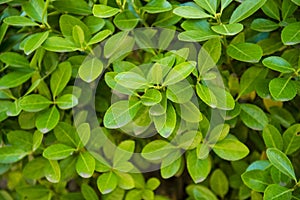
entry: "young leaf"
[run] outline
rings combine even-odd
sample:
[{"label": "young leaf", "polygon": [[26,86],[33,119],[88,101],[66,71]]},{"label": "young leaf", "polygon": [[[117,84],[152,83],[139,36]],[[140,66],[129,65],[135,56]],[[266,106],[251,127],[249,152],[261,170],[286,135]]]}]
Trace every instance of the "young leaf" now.
[{"label": "young leaf", "polygon": [[59,64],[56,70],[52,73],[50,81],[50,86],[52,94],[54,98],[61,93],[66,86],[69,81],[71,77],[72,71],[72,67],[70,62],[63,62]]},{"label": "young leaf", "polygon": [[231,35],[235,35],[237,34],[243,30],[243,25],[239,23],[234,23],[232,24],[225,24],[213,26],[211,28],[213,31],[219,34],[233,36]]},{"label": "young leaf", "polygon": [[264,112],[258,106],[251,104],[241,104],[241,108],[242,110],[240,116],[245,125],[255,130],[263,130],[264,128],[268,123],[268,118]]},{"label": "young leaf", "polygon": [[16,72],[11,72],[7,74],[0,78],[0,89],[7,89],[16,87],[24,83],[28,80],[30,79],[34,72],[24,72],[14,71]]},{"label": "young leaf", "polygon": [[275,78],[271,80],[269,84],[269,89],[272,97],[277,101],[288,101],[292,99],[296,96],[297,92],[297,90],[293,81],[287,78]]},{"label": "young leaf", "polygon": [[162,100],[162,96],[160,92],[158,91],[160,90],[153,89],[149,89],[143,94],[145,95],[141,96],[141,102],[146,106],[152,106],[159,103]]},{"label": "young leaf", "polygon": [[4,164],[17,162],[27,155],[27,152],[22,149],[17,148],[12,146],[5,146],[0,148],[0,163]]},{"label": "young leaf", "polygon": [[64,38],[55,36],[51,36],[50,38],[49,36],[43,44],[42,47],[47,50],[49,51],[58,52],[69,52],[76,51],[78,48],[74,43]]},{"label": "young leaf", "polygon": [[[88,28],[82,21],[75,17],[70,15],[64,14],[66,15],[61,15],[60,19],[59,20],[59,25],[62,33],[64,37],[69,38],[73,38],[73,29],[74,27],[79,26],[76,28],[75,29],[75,31],[78,31],[79,28],[78,27],[80,27],[80,32],[82,31],[80,38],[84,32],[84,37],[87,42],[90,39],[91,35],[91,34]],[[84,38],[80,39],[82,40]]]},{"label": "young leaf", "polygon": [[181,118],[187,121],[188,122],[196,123],[200,122],[203,118],[201,113],[199,109],[193,102],[189,101],[185,102],[187,103],[180,104],[180,110],[179,110]]},{"label": "young leaf", "polygon": [[113,21],[114,21],[114,24],[121,30],[131,30],[136,27],[140,19],[135,16],[131,11],[127,10],[124,11],[116,15]]},{"label": "young leaf", "polygon": [[108,36],[112,34],[112,31],[110,30],[104,30],[102,31],[101,31],[96,34],[89,40],[88,45],[90,45],[98,43],[102,41],[108,37]]},{"label": "young leaf", "polygon": [[226,138],[218,142],[212,147],[214,152],[220,157],[225,160],[234,161],[239,160],[245,157],[249,154],[249,149],[242,143],[236,138],[232,135],[228,135]]},{"label": "young leaf", "polygon": [[54,144],[46,148],[43,152],[43,156],[48,159],[51,160],[60,160],[68,157],[72,155],[75,150],[75,149],[69,146],[62,144]]},{"label": "young leaf", "polygon": [[172,9],[172,5],[166,0],[152,0],[143,7],[141,8],[147,12],[152,14],[164,12],[168,11]]},{"label": "young leaf", "polygon": [[80,26],[76,25],[75,25],[72,30],[72,37],[75,43],[76,44],[80,47],[83,48],[85,41],[85,36],[84,32]]},{"label": "young leaf", "polygon": [[133,120],[134,115],[129,114],[132,113],[136,113],[140,107],[140,101],[135,102],[131,106],[129,101],[122,100],[124,101],[119,101],[111,105],[111,106],[107,111],[104,116],[103,122],[104,122],[104,127],[113,129],[115,128],[119,128],[127,124],[131,121]]},{"label": "young leaf", "polygon": [[35,50],[41,46],[48,37],[49,33],[47,30],[46,32],[38,33],[33,34],[29,36],[26,40],[24,47],[24,53],[28,55],[35,51]]},{"label": "young leaf", "polygon": [[187,152],[187,159],[186,157],[187,162],[187,169],[190,175],[194,182],[195,183],[199,183],[205,180],[210,172],[211,170],[211,162],[209,158],[203,159],[198,159],[197,156],[196,150],[194,150]]},{"label": "young leaf", "polygon": [[75,107],[78,103],[78,101],[77,97],[76,97],[72,94],[66,94],[64,95],[59,97],[55,100],[55,104],[61,109],[63,110],[68,109]]},{"label": "young leaf", "polygon": [[171,152],[167,157],[162,160],[161,167],[160,172],[161,170],[161,176],[166,179],[171,177],[175,175],[179,170],[182,163],[182,158],[180,155],[179,151],[173,151],[175,152]]},{"label": "young leaf", "polygon": [[3,20],[6,24],[14,26],[39,26],[39,24],[26,17],[22,16],[10,16],[8,17],[7,17]]},{"label": "young leaf", "polygon": [[102,194],[106,194],[110,193],[114,190],[116,189],[118,182],[117,176],[112,172],[108,172],[99,176],[97,180],[97,184],[98,188]]},{"label": "young leaf", "polygon": [[276,56],[271,56],[266,58],[262,61],[263,65],[273,70],[283,73],[290,73],[295,72],[295,70],[288,61],[287,62],[284,58]]},{"label": "young leaf", "polygon": [[108,18],[113,16],[120,12],[120,9],[112,7],[105,5],[99,5],[95,4],[93,8],[93,12],[94,16],[101,18]]},{"label": "young leaf", "polygon": [[84,178],[89,178],[93,175],[95,168],[95,160],[93,156],[88,152],[81,152],[78,157],[76,164],[76,170],[79,175]]},{"label": "young leaf", "polygon": [[[231,57],[237,60],[244,62],[257,63],[261,58],[263,54],[263,52],[260,46],[256,44],[248,43],[240,43],[236,44],[230,44],[227,49],[227,54]],[[253,1],[251,0],[246,0],[249,1]]]},{"label": "young leaf", "polygon": [[55,127],[58,123],[60,118],[60,114],[56,106],[52,106],[52,108],[50,108],[38,114],[35,124],[38,130],[43,133],[47,133],[53,129],[55,128]]},{"label": "young leaf", "polygon": [[0,54],[0,58],[1,62],[2,62],[10,66],[18,68],[29,68],[29,63],[26,57],[17,53],[13,52],[4,52]]},{"label": "young leaf", "polygon": [[257,11],[258,9],[264,5],[267,0],[245,0],[234,10],[232,14],[229,22],[230,24],[239,22],[247,18]]},{"label": "young leaf", "polygon": [[218,2],[217,0],[194,0],[199,6],[210,13],[214,16],[216,15],[217,6]]},{"label": "young leaf", "polygon": [[39,94],[34,94],[26,96],[20,100],[19,105],[24,111],[31,112],[37,112],[45,109],[49,107],[52,103],[52,102],[45,97]]},{"label": "young leaf", "polygon": [[89,59],[85,61],[84,62],[79,68],[79,71],[78,71],[80,78],[84,80],[86,82],[90,83],[99,77],[103,70],[103,64],[100,59],[94,58]]},{"label": "young leaf", "polygon": [[147,88],[148,80],[147,82],[146,78],[141,75],[134,72],[128,71],[130,72],[124,72],[120,73],[115,76],[115,79],[118,85],[119,83],[120,85],[130,89],[140,89]]},{"label": "young leaf", "polygon": [[173,13],[179,16],[189,19],[199,19],[208,18],[212,18],[212,16],[206,13],[201,9],[197,6],[179,6],[173,10]]},{"label": "young leaf", "polygon": [[166,77],[163,83],[164,86],[169,85],[171,85],[179,82],[184,79],[193,71],[195,67],[195,63],[189,62],[184,62],[182,63],[177,65],[172,69],[171,70]]},{"label": "young leaf", "polygon": [[168,86],[166,94],[167,98],[175,103],[179,103],[180,104],[185,103],[191,99],[194,93],[193,89],[189,82],[185,81],[181,81],[176,84]]},{"label": "young leaf", "polygon": [[282,152],[279,150],[275,148],[268,148],[266,152],[269,160],[273,165],[275,167],[280,171],[286,175],[293,179],[297,182],[297,181],[293,166],[291,162],[287,156]]},{"label": "young leaf", "polygon": [[123,141],[119,144],[114,153],[113,164],[114,166],[118,166],[118,165],[122,164],[122,162],[128,161],[130,159],[134,152],[135,146],[135,142],[132,140],[127,140]]},{"label": "young leaf", "polygon": [[165,157],[171,152],[175,150],[175,147],[166,141],[162,140],[155,140],[145,145],[142,151],[142,155],[145,159],[150,160],[159,160]]}]

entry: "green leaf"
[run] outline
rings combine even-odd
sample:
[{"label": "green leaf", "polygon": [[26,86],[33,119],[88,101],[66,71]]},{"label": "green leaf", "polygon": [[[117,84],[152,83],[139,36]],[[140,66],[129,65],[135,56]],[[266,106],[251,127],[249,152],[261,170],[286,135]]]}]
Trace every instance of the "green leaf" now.
[{"label": "green leaf", "polygon": [[186,160],[187,164],[187,169],[190,175],[194,182],[194,183],[198,183],[202,182],[206,179],[209,174],[211,170],[211,162],[209,158],[203,159],[198,159],[197,156],[196,150],[192,150],[187,152],[187,156]]},{"label": "green leaf", "polygon": [[256,20],[255,18],[251,24],[251,29],[256,30],[254,31],[265,32],[270,32],[276,30],[278,27],[279,29],[279,24],[272,21],[272,20],[260,18],[257,18]]},{"label": "green leaf", "polygon": [[26,17],[22,16],[8,16],[10,17],[6,17],[3,21],[7,24],[13,26],[39,26],[39,24]]},{"label": "green leaf", "polygon": [[112,7],[105,5],[101,5],[95,4],[93,8],[93,15],[100,18],[108,18],[113,16],[120,12],[120,9]]},{"label": "green leaf", "polygon": [[283,127],[288,128],[293,124],[296,122],[293,116],[289,111],[284,108],[279,107],[275,106],[273,106],[269,108],[269,113],[270,111],[272,120],[276,121],[275,123],[277,122],[281,124]]},{"label": "green leaf", "polygon": [[293,14],[297,9],[298,7],[290,0],[282,0],[281,10],[282,18],[285,21],[286,20],[293,15]]},{"label": "green leaf", "polygon": [[265,143],[267,148],[276,148],[280,150],[284,149],[283,148],[283,140],[281,135],[279,131],[273,125],[269,125],[269,123],[263,130],[263,139]]},{"label": "green leaf", "polygon": [[230,6],[230,3],[234,0],[221,0],[221,8],[222,12],[229,4]]},{"label": "green leaf", "polygon": [[35,131],[33,135],[32,141],[33,140],[32,150],[35,151],[39,148],[42,142],[43,138],[43,134],[39,131]]},{"label": "green leaf", "polygon": [[55,104],[61,109],[63,110],[68,109],[75,107],[78,103],[78,98],[71,94],[66,94],[64,95],[59,97],[55,100]]},{"label": "green leaf", "polygon": [[49,160],[47,165],[44,170],[45,176],[48,181],[52,183],[58,183],[60,181],[61,177],[61,172],[60,167],[58,163],[58,161],[54,160]]},{"label": "green leaf", "polygon": [[95,168],[95,160],[93,156],[88,152],[81,152],[78,157],[76,164],[76,170],[79,175],[84,178],[89,178],[93,175]]},{"label": "green leaf", "polygon": [[43,152],[43,156],[48,159],[51,160],[60,160],[68,157],[72,155],[75,150],[75,149],[69,146],[62,144],[54,144],[46,148]]},{"label": "green leaf", "polygon": [[77,146],[81,145],[84,146],[87,144],[90,138],[91,134],[90,127],[89,123],[84,123],[80,124],[77,128],[77,133],[80,139],[80,143]]},{"label": "green leaf", "polygon": [[20,100],[19,105],[24,111],[31,112],[37,112],[45,109],[49,107],[52,103],[52,102],[45,97],[39,94],[34,94],[26,96]]},{"label": "green leaf", "polygon": [[283,28],[282,32],[281,33],[281,39],[283,43],[283,44],[288,45],[294,45],[300,43],[300,22],[294,22],[296,23],[292,23]]},{"label": "green leaf", "polygon": [[118,171],[116,174],[118,178],[118,186],[123,189],[125,190],[129,190],[134,188],[135,186],[135,182],[133,178],[130,174],[126,173],[125,173]]},{"label": "green leaf", "polygon": [[191,72],[195,69],[195,63],[189,62],[184,62],[177,65],[173,68],[171,70],[166,77],[163,83],[164,86],[171,85],[179,82],[184,79],[188,76],[189,76]]},{"label": "green leaf", "polygon": [[298,0],[291,0],[292,2],[299,6],[300,6],[300,1]]},{"label": "green leaf", "polygon": [[234,108],[235,104],[234,100],[230,93],[223,89],[216,86],[210,86],[208,87],[202,84],[197,84],[196,87],[196,91],[201,100],[209,106],[213,108],[216,108],[224,110],[231,110]]},{"label": "green leaf", "polygon": [[[257,63],[258,63],[261,58],[263,54],[263,52],[260,46],[256,44],[248,43],[240,43],[236,44],[230,44],[227,49],[227,54],[234,59],[244,62]],[[251,0],[246,0],[249,1],[253,1]]]},{"label": "green leaf", "polygon": [[119,144],[114,153],[113,164],[115,166],[121,165],[124,162],[129,160],[132,156],[134,152],[135,146],[135,142],[132,140],[124,140]]},{"label": "green leaf", "polygon": [[239,160],[245,157],[249,154],[249,149],[242,143],[236,138],[232,135],[228,135],[226,138],[218,142],[213,146],[212,147],[214,152],[221,158],[225,160],[234,161]]},{"label": "green leaf", "polygon": [[86,82],[90,83],[99,77],[103,70],[103,63],[97,58],[88,58],[88,60],[85,60],[83,64],[79,67],[79,71],[78,71],[80,78],[84,80]]},{"label": "green leaf", "polygon": [[[73,38],[73,28],[77,26],[79,26],[82,30],[84,32],[85,40],[87,41],[90,39],[91,35],[91,34],[88,27],[79,19],[73,16],[64,14],[66,15],[62,15],[59,20],[59,25],[62,33],[64,37],[69,38],[69,39]],[[81,34],[82,36],[82,33]]]},{"label": "green leaf", "polygon": [[12,163],[16,162],[20,160],[28,154],[27,152],[22,149],[17,148],[13,146],[5,146],[0,148],[0,163],[6,164],[8,163]]},{"label": "green leaf", "polygon": [[201,113],[199,109],[193,102],[189,101],[185,102],[187,103],[180,104],[180,110],[177,111],[180,112],[180,115],[182,119],[187,121],[188,122],[196,123],[200,122],[203,118]]},{"label": "green leaf", "polygon": [[215,16],[216,15],[217,5],[218,2],[215,0],[194,0],[199,6]]},{"label": "green leaf", "polygon": [[294,83],[294,82],[287,78],[275,78],[271,80],[269,84],[269,89],[272,97],[277,101],[287,101],[291,100],[295,97],[297,93],[297,89]]},{"label": "green leaf", "polygon": [[217,200],[217,198],[213,192],[206,187],[205,186],[197,185],[190,185],[188,186],[187,186],[186,190],[189,195],[193,197],[193,199],[202,200]]},{"label": "green leaf", "polygon": [[51,36],[50,38],[49,36],[43,44],[42,47],[47,50],[49,51],[58,52],[69,52],[76,51],[78,49],[74,43],[64,38],[55,36]]},{"label": "green leaf", "polygon": [[245,125],[252,129],[257,130],[263,130],[264,128],[268,123],[268,118],[264,112],[258,106],[251,104],[241,104],[241,113],[240,115],[241,119]]},{"label": "green leaf", "polygon": [[4,52],[0,54],[0,58],[1,62],[5,63],[7,65],[18,68],[27,68],[29,67],[29,63],[26,57],[17,53],[13,52]]},{"label": "green leaf", "polygon": [[295,72],[295,70],[288,61],[287,62],[284,58],[277,56],[269,56],[262,61],[263,65],[273,70],[283,73],[290,73]]},{"label": "green leaf", "polygon": [[264,191],[269,184],[271,184],[271,178],[265,171],[259,170],[251,170],[244,173],[243,173],[241,177],[245,185],[255,191],[260,192],[264,192]]},{"label": "green leaf", "polygon": [[169,178],[175,175],[180,169],[182,162],[182,157],[179,155],[182,154],[178,151],[173,151],[175,152],[171,152],[168,156],[163,159],[161,165],[160,169],[161,173],[161,176],[165,179]]},{"label": "green leaf", "polygon": [[143,7],[141,8],[145,11],[152,14],[164,12],[168,11],[172,9],[172,5],[166,0],[152,0]]},{"label": "green leaf", "polygon": [[102,31],[101,31],[96,34],[89,40],[88,45],[90,45],[98,43],[102,41],[108,37],[108,36],[112,34],[112,31],[107,29]]},{"label": "green leaf", "polygon": [[151,189],[149,190],[154,190],[158,188],[160,184],[160,180],[157,178],[153,177],[149,179],[148,180],[146,184],[146,188]]},{"label": "green leaf", "polygon": [[186,30],[188,31],[181,32],[178,36],[179,40],[191,42],[200,42],[208,40],[214,38],[219,38],[220,36],[211,30]]},{"label": "green leaf", "polygon": [[166,94],[167,98],[175,103],[179,103],[180,104],[185,103],[191,99],[194,93],[192,86],[186,81],[182,81],[175,84],[171,85],[167,87],[167,91]]},{"label": "green leaf", "polygon": [[35,73],[33,72],[24,72],[14,71],[16,72],[11,72],[7,74],[0,78],[0,89],[7,89],[16,87],[24,83],[31,78],[31,76]]},{"label": "green leaf", "polygon": [[55,97],[61,93],[66,86],[69,81],[71,77],[72,71],[72,67],[70,62],[63,62],[61,63],[60,63],[55,71],[51,74],[50,85],[51,90],[53,97]]},{"label": "green leaf", "polygon": [[198,57],[198,69],[200,73],[200,75],[204,75],[206,72],[215,67],[217,63],[220,58],[222,51],[222,47],[220,38],[213,38],[204,43],[202,47],[199,52]]},{"label": "green leaf", "polygon": [[56,1],[52,2],[53,6],[60,11],[64,13],[72,13],[78,15],[87,15],[91,14],[91,9],[89,5],[86,1],[82,0],[67,0],[69,1],[61,0],[54,0]]},{"label": "green leaf", "polygon": [[115,76],[115,79],[118,85],[119,83],[120,85],[130,89],[140,89],[147,88],[148,81],[147,81],[145,77],[141,75],[134,72],[128,71],[129,72],[124,72],[120,73]]},{"label": "green leaf", "polygon": [[86,200],[99,200],[99,199],[96,192],[95,192],[93,188],[86,183],[83,183],[81,186],[81,192],[85,199]]},{"label": "green leaf", "polygon": [[[175,128],[176,124],[176,113],[174,108],[172,104],[171,103],[167,103],[166,108],[167,106],[165,113],[162,113],[164,114],[158,116],[154,116],[153,119],[154,124],[157,131],[162,137],[167,138],[171,135]],[[162,105],[161,108],[165,110]]]},{"label": "green leaf", "polygon": [[140,19],[135,16],[131,11],[127,10],[124,11],[116,15],[113,21],[116,26],[117,27],[121,30],[131,30],[136,27],[140,20]]},{"label": "green leaf", "polygon": [[24,51],[26,55],[28,55],[35,51],[35,50],[41,46],[48,37],[49,33],[47,30],[46,32],[38,33],[33,34],[29,36],[26,40],[24,47]]},{"label": "green leaf", "polygon": [[98,188],[102,194],[106,194],[110,193],[114,190],[116,189],[118,182],[117,176],[112,172],[108,172],[99,176],[97,180],[97,184]]},{"label": "green leaf", "polygon": [[47,133],[53,129],[55,128],[55,127],[58,123],[60,118],[60,114],[56,106],[52,106],[52,108],[50,108],[38,114],[35,124],[38,130],[43,133]]},{"label": "green leaf", "polygon": [[279,21],[280,21],[280,10],[279,3],[275,0],[269,0],[261,7],[264,13],[271,18],[275,19]]},{"label": "green leaf", "polygon": [[219,169],[216,169],[212,174],[210,180],[210,186],[213,191],[222,198],[228,193],[229,187],[228,179],[227,178],[223,171]]},{"label": "green leaf", "polygon": [[142,154],[143,157],[148,160],[158,160],[162,159],[167,156],[170,152],[174,151],[175,147],[168,142],[163,140],[155,140],[147,144],[143,147]]},{"label": "green leaf", "polygon": [[243,29],[243,25],[239,23],[234,23],[230,24],[225,24],[214,26],[211,27],[212,30],[217,33],[224,35],[228,35],[230,36],[235,35],[242,31]]},{"label": "green leaf", "polygon": [[57,126],[55,127],[54,132],[56,139],[60,142],[69,146],[76,147],[77,147],[80,141],[80,138],[79,138],[75,128],[71,125],[65,122],[59,122]]},{"label": "green leaf", "polygon": [[247,94],[255,90],[259,80],[264,80],[268,73],[268,70],[264,68],[260,67],[250,67],[243,73],[241,78],[240,81],[240,91],[238,97],[239,98],[243,95]]},{"label": "green leaf", "polygon": [[265,189],[264,194],[264,199],[277,200],[291,200],[292,198],[292,191],[294,190],[275,184],[271,184]]},{"label": "green leaf", "polygon": [[72,30],[72,37],[75,43],[76,44],[80,47],[83,48],[83,46],[85,42],[85,36],[84,32],[80,26],[76,25],[75,25]]},{"label": "green leaf", "polygon": [[103,122],[105,127],[108,128],[112,129],[119,128],[127,124],[131,121],[132,121],[134,116],[133,116],[129,113],[136,113],[138,110],[140,105],[140,101],[138,101],[134,103],[131,105],[129,101],[123,100],[121,101],[119,101],[111,105],[111,106],[107,111],[104,116]]},{"label": "green leaf", "polygon": [[141,96],[141,102],[146,106],[152,106],[159,103],[162,99],[162,96],[159,90],[153,89],[149,89],[143,94],[145,95]]},{"label": "green leaf", "polygon": [[229,22],[230,24],[239,22],[247,18],[257,11],[258,9],[264,5],[267,0],[245,0],[234,10],[232,14]]},{"label": "green leaf", "polygon": [[31,0],[30,2],[26,2],[26,3],[22,5],[23,10],[27,13],[25,14],[32,18],[36,21],[41,22],[47,22],[47,11],[46,9],[46,13],[43,13],[45,6],[45,2],[42,0]]},{"label": "green leaf", "polygon": [[297,182],[297,181],[293,166],[291,162],[287,156],[282,152],[279,150],[275,148],[268,148],[266,152],[269,160],[273,165],[275,167],[280,171],[286,175],[293,179]]},{"label": "green leaf", "polygon": [[201,9],[197,6],[179,6],[173,10],[173,13],[179,16],[189,19],[199,19],[208,18],[212,18],[212,16],[206,13]]},{"label": "green leaf", "polygon": [[299,136],[300,128],[300,124],[295,124],[291,126],[283,133],[283,134],[284,154],[290,155],[297,151],[300,147],[299,145],[300,139],[300,134]]},{"label": "green leaf", "polygon": [[45,176],[44,170],[48,163],[48,160],[42,157],[37,157],[27,163],[23,169],[23,173],[26,178],[31,179],[39,179]]}]

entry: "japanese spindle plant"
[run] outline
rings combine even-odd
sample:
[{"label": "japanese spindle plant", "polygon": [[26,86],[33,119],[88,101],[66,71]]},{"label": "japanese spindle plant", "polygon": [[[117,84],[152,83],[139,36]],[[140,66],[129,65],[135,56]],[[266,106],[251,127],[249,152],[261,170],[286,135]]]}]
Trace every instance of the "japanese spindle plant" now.
[{"label": "japanese spindle plant", "polygon": [[123,200],[206,200],[229,199],[274,200],[300,200],[300,0],[0,0],[0,163],[0,200]]}]

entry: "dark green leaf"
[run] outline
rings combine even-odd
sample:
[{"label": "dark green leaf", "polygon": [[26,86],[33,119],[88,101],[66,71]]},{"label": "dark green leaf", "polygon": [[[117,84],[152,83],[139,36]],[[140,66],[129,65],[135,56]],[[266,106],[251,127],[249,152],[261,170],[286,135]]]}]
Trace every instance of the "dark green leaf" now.
[{"label": "dark green leaf", "polygon": [[11,72],[7,74],[0,78],[0,89],[7,89],[16,87],[24,83],[28,80],[30,79],[34,72],[24,72],[14,71],[16,72]]},{"label": "dark green leaf", "polygon": [[294,45],[300,43],[300,31],[299,33],[300,26],[300,22],[295,22],[290,24],[285,27],[284,28],[281,33],[281,38],[282,42],[286,45]]},{"label": "dark green leaf", "polygon": [[19,104],[21,108],[25,111],[30,112],[37,112],[45,109],[49,107],[52,103],[50,100],[43,96],[39,94],[34,94],[26,96],[20,100]]},{"label": "dark green leaf", "polygon": [[264,128],[268,123],[268,118],[264,112],[258,106],[250,104],[241,104],[241,108],[242,110],[240,116],[245,125],[255,130],[263,130]]},{"label": "dark green leaf", "polygon": [[[240,43],[236,44],[230,44],[227,49],[227,54],[231,57],[237,60],[245,62],[256,63],[260,60],[263,54],[263,52],[260,46],[256,44],[248,43]],[[253,1],[251,0],[246,0],[249,1]]]},{"label": "dark green leaf", "polygon": [[295,72],[295,70],[288,61],[287,62],[284,58],[276,56],[271,56],[266,58],[262,61],[263,65],[273,70],[283,73],[290,73]]}]

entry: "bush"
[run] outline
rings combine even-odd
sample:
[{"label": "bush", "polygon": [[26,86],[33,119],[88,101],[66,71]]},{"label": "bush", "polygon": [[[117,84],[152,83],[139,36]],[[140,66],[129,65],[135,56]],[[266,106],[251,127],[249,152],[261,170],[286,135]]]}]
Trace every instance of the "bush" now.
[{"label": "bush", "polygon": [[234,199],[283,199],[300,199],[299,179],[300,117],[300,83],[299,79],[300,65],[300,35],[299,0],[196,0],[192,1],[168,0],[15,0],[0,0],[1,14],[0,39],[1,43],[0,66],[0,125],[1,129],[0,168],[0,199],[27,199],[31,200],[52,199],[80,199],[93,200],[144,199],[148,200],[183,199],[195,200]]}]

